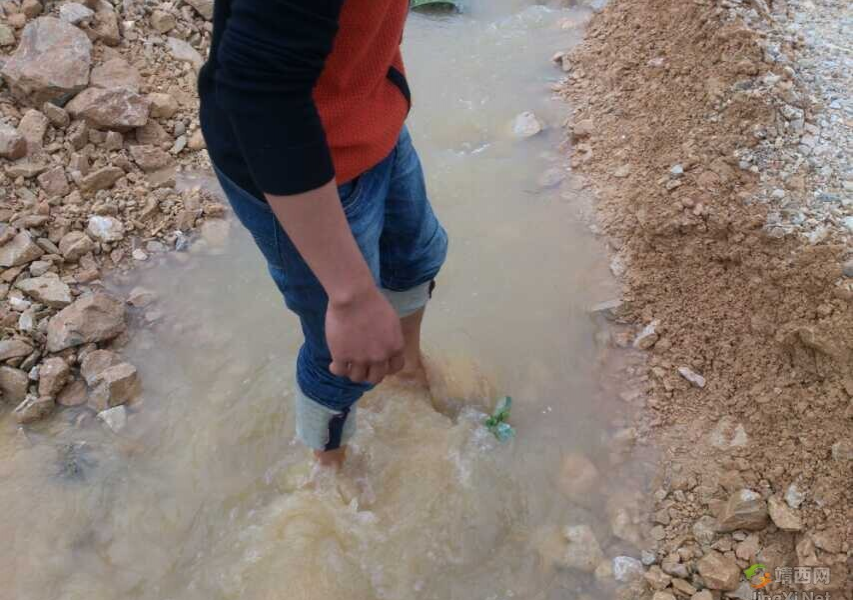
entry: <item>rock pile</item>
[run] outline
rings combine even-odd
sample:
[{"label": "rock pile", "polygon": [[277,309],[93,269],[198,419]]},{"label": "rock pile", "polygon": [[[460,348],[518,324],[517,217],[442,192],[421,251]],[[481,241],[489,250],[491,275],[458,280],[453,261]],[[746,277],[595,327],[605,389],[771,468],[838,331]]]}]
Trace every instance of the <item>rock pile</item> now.
[{"label": "rock pile", "polygon": [[115,409],[134,399],[141,390],[136,370],[108,349],[126,337],[125,301],[105,292],[100,277],[110,269],[126,270],[172,249],[186,247],[189,234],[213,217],[219,224],[225,208],[211,195],[197,188],[180,191],[174,188],[182,170],[208,166],[197,118],[195,75],[210,44],[212,0],[154,3],[89,0],[44,3],[12,0],[0,4],[0,260],[0,322],[4,331],[0,348],[0,393],[21,424],[41,419],[60,406],[90,405],[96,411],[111,411],[103,420],[112,428],[125,421]]}]

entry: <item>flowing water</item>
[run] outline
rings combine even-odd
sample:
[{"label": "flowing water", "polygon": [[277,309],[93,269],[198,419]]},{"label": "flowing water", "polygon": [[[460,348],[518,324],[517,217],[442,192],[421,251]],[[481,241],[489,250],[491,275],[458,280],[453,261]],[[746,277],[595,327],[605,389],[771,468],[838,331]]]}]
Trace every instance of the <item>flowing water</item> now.
[{"label": "flowing water", "polygon": [[[606,598],[613,594],[612,578],[558,567],[566,544],[559,531],[567,525],[589,524],[607,556],[640,556],[637,546],[626,541],[642,478],[636,460],[620,458],[611,436],[624,410],[597,386],[595,331],[584,309],[610,292],[602,251],[578,217],[587,205],[570,178],[559,181],[567,153],[558,150],[568,109],[549,89],[561,74],[547,59],[579,40],[583,13],[524,2],[482,1],[463,15],[411,16],[404,51],[416,103],[409,124],[423,160],[433,202],[452,239],[451,252],[425,322],[433,395],[387,382],[361,401],[359,429],[344,471],[336,477],[314,471],[309,453],[293,441],[292,370],[300,338],[294,318],[286,312],[248,236],[235,223],[225,243],[205,242],[140,273],[142,284],[159,293],[155,325],[139,325],[124,352],[142,373],[144,396],[131,407],[127,427],[117,435],[67,409],[45,426],[17,431],[7,411],[0,419],[0,598],[19,600],[403,599]],[[505,393],[514,397],[515,440],[501,444],[482,425],[484,413]],[[548,127],[533,139],[515,140],[508,131],[514,115],[532,109]],[[594,482],[561,476],[563,461],[582,453],[599,469]],[[615,536],[611,522],[618,513],[624,526]]]}]

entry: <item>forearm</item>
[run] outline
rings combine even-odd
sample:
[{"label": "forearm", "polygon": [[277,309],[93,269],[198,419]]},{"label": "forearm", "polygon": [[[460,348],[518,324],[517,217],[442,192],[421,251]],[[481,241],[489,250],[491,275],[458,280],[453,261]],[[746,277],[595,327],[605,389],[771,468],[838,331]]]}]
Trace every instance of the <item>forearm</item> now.
[{"label": "forearm", "polygon": [[374,290],[375,286],[370,270],[351,232],[340,202],[335,182],[332,180],[319,188],[303,193],[285,196],[266,195],[267,200],[283,228],[303,258],[321,283],[332,304],[343,305],[353,302],[356,298]]}]

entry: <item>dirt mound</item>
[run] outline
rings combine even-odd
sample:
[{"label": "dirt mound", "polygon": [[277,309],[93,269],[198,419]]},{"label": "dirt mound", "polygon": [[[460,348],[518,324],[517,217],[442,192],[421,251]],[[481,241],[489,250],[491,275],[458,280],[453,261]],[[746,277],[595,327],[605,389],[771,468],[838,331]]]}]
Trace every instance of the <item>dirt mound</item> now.
[{"label": "dirt mound", "polygon": [[[767,37],[726,9],[740,3],[667,0],[616,0],[592,19],[584,44],[562,61],[568,76],[563,93],[577,108],[572,122],[573,167],[587,176],[599,198],[599,224],[614,250],[612,270],[624,280],[623,316],[639,328],[654,323],[644,381],[647,408],[642,430],[664,447],[667,460],[660,478],[652,539],[658,560],[696,587],[712,587],[695,560],[716,549],[742,569],[759,560],[777,566],[824,565],[832,568],[831,590],[847,587],[845,530],[850,527],[851,429],[853,386],[853,282],[841,272],[851,246],[843,231],[826,225],[818,236],[780,234],[773,226],[773,204],[756,199],[768,197],[766,172],[786,166],[792,188],[807,196],[816,164],[781,165],[782,150],[800,138],[795,128],[807,128],[819,117],[806,85],[795,73],[800,40],[784,35],[769,53]],[[790,497],[783,506],[802,521],[795,530],[782,531],[777,520],[756,534],[702,532],[701,517],[718,522],[732,495],[745,488],[759,493],[760,503]],[[751,11],[759,19],[771,19],[763,2],[755,2]],[[791,105],[801,112],[786,116]]]}]

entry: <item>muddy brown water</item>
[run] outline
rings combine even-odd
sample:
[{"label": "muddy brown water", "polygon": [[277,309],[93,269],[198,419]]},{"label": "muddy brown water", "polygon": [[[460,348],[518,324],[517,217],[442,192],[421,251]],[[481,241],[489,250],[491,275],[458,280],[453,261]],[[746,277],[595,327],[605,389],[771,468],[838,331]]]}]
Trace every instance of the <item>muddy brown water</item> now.
[{"label": "muddy brown water", "polygon": [[[20,600],[154,600],[388,598],[467,599],[611,597],[610,579],[558,568],[548,558],[564,525],[587,524],[595,531],[607,556],[640,556],[637,548],[615,537],[610,528],[614,504],[635,509],[643,471],[638,459],[611,462],[613,429],[624,420],[624,407],[599,392],[594,329],[585,307],[612,294],[603,252],[578,217],[588,205],[569,179],[543,187],[542,173],[564,166],[562,123],[569,109],[548,90],[560,74],[547,59],[580,38],[583,13],[522,2],[482,2],[462,16],[411,17],[404,47],[416,103],[409,124],[425,165],[432,199],[452,238],[452,251],[427,317],[425,337],[436,397],[388,382],[363,400],[359,429],[345,471],[336,478],[314,471],[308,452],[293,442],[292,368],[299,341],[297,322],[285,310],[249,238],[236,224],[224,243],[198,242],[188,254],[166,257],[158,268],[140,269],[138,282],[158,292],[160,321],[137,329],[125,354],[141,370],[145,394],[131,409],[127,428],[118,436],[99,425],[75,426],[75,412],[66,409],[47,424],[20,432],[6,412],[0,422],[0,598]],[[562,459],[581,452],[599,466],[600,484],[583,498],[568,499],[557,484]],[[482,426],[483,412],[503,393],[513,396],[516,440],[502,445]],[[523,110],[533,110],[549,127],[541,135],[519,142],[508,134],[510,120]],[[202,175],[183,184],[205,183]]]}]

